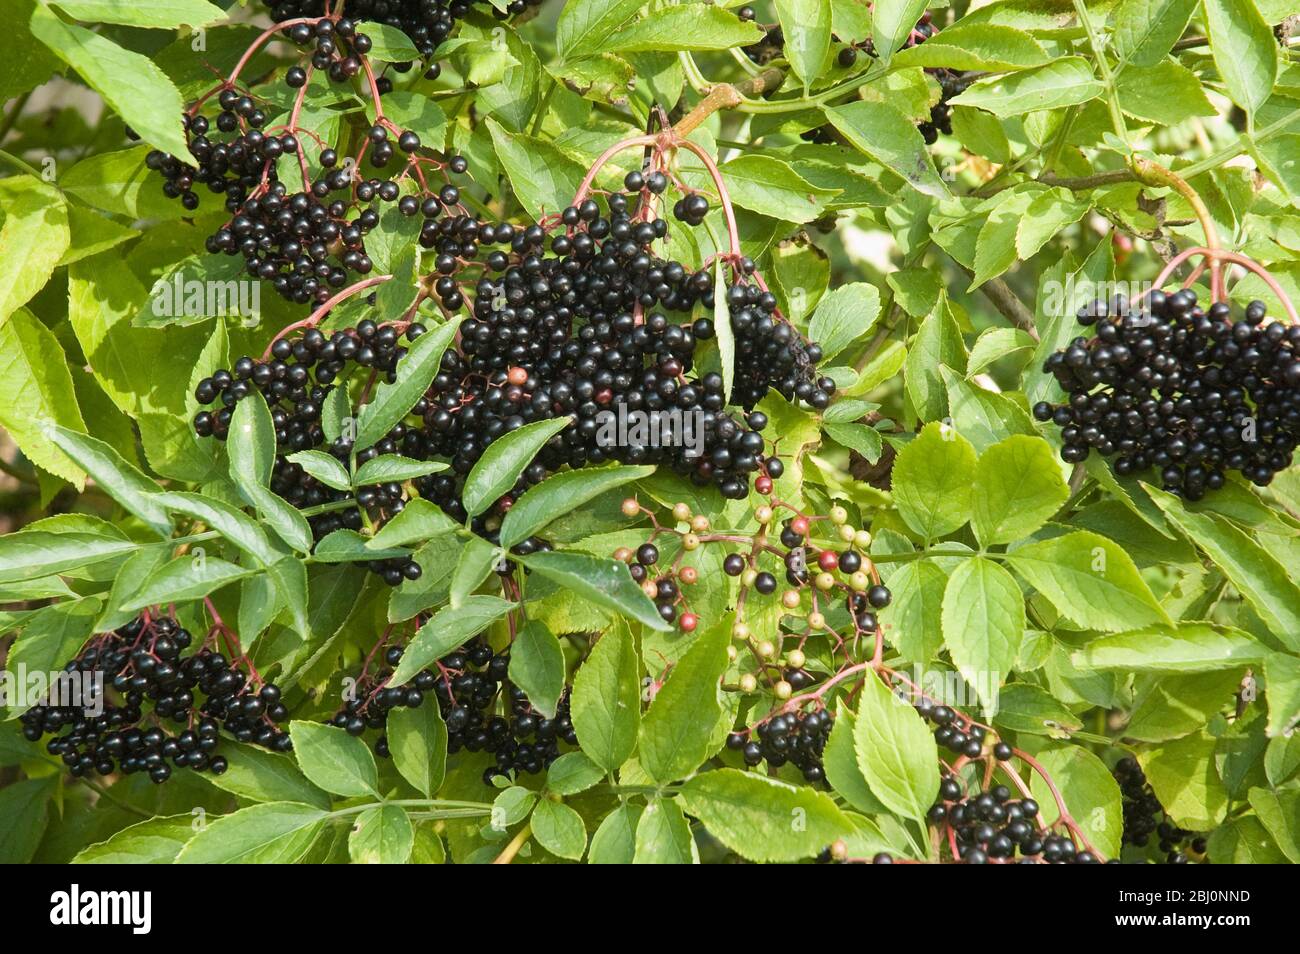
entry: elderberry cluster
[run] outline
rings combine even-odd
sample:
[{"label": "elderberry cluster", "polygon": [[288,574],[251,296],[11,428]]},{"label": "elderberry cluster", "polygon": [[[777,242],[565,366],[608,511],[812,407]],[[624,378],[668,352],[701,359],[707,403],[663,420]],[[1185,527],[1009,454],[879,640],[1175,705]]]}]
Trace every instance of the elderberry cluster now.
[{"label": "elderberry cluster", "polygon": [[[256,687],[222,655],[204,646],[190,656],[181,655],[192,643],[191,634],[169,618],[152,619],[142,616],[114,631],[93,639],[62,671],[89,681],[92,688],[74,699],[50,698],[21,715],[24,737],[33,742],[50,733],[46,751],[61,758],[73,776],[147,773],[152,781],[160,784],[170,779],[174,767],[223,774],[228,766],[226,758],[216,753],[221,727],[237,739],[281,752],[291,749],[290,737],[277,726],[289,717],[278,687],[269,681]],[[165,720],[187,727],[173,734],[165,728]]]},{"label": "elderberry cluster", "polygon": [[1034,407],[1035,418],[1060,426],[1065,462],[1083,462],[1092,450],[1114,459],[1115,473],[1127,476],[1158,467],[1165,490],[1195,500],[1224,485],[1226,471],[1235,470],[1260,487],[1289,466],[1300,439],[1300,328],[1268,321],[1263,302],[1250,302],[1242,318],[1233,320],[1230,306],[1220,302],[1202,310],[1193,291],[1185,289],[1169,295],[1157,290],[1143,303],[1097,301],[1079,311],[1080,323],[1097,326],[1092,338],[1077,338],[1044,365],[1070,395],[1060,406],[1042,402]]},{"label": "elderberry cluster", "polygon": [[952,829],[961,863],[972,864],[1018,860],[1022,863],[1077,864],[1094,864],[1100,861],[1091,851],[1079,850],[1071,838],[1041,828],[1038,820],[1039,806],[1032,798],[1012,799],[1010,789],[1004,785],[997,785],[971,796],[966,794],[957,779],[949,775],[941,781],[939,799],[927,812],[927,820],[933,825],[945,825]]},{"label": "elderberry cluster", "polygon": [[1184,864],[1189,861],[1188,850],[1198,855],[1205,855],[1208,840],[1174,824],[1169,818],[1150,786],[1137,760],[1126,756],[1118,762],[1112,772],[1121,790],[1123,818],[1123,843],[1140,848],[1146,847],[1153,835],[1158,836],[1159,849],[1165,855],[1164,862],[1168,864]]},{"label": "elderberry cluster", "polygon": [[[376,22],[397,28],[407,35],[423,58],[430,58],[454,29],[458,20],[462,19],[476,6],[489,9],[496,8],[482,0],[350,0],[346,9],[348,17],[357,22]],[[319,18],[326,14],[327,0],[262,0],[276,22],[299,18]],[[504,12],[496,11],[501,15],[514,15],[524,12],[528,7],[540,5],[541,0],[512,0]]]},{"label": "elderberry cluster", "polygon": [[[243,355],[228,369],[221,369],[200,381],[194,393],[199,404],[216,409],[199,411],[193,422],[197,434],[226,440],[235,405],[257,391],[267,400],[276,434],[277,449],[270,489],[300,509],[319,507],[352,499],[352,492],[327,485],[288,457],[296,452],[323,448],[345,467],[352,457],[353,441],[343,434],[328,442],[321,416],[327,396],[358,369],[379,375],[379,381],[392,381],[406,349],[402,342],[414,342],[426,329],[412,322],[401,335],[393,325],[381,326],[366,318],[353,329],[335,331],[330,336],[313,327],[296,339],[279,338],[272,346],[269,361]],[[405,497],[401,483],[385,482],[362,487],[355,495],[358,506],[326,510],[308,518],[316,540],[338,529],[361,530],[363,508],[374,522],[382,522],[405,509]],[[355,452],[358,466],[380,455],[398,454],[414,460],[427,460],[431,449],[420,428],[399,422],[378,443]],[[411,559],[371,561],[368,566],[392,585],[421,576],[420,565]],[[422,397],[410,411],[416,417],[424,413],[427,403]]]},{"label": "elderberry cluster", "polygon": [[[652,201],[669,186],[666,175],[631,172],[624,183],[630,193],[609,195],[607,215],[593,198],[562,211],[547,250],[548,230],[537,224],[525,229],[465,221],[463,228],[449,226],[437,247],[435,292],[445,309],[456,310],[467,304],[458,273],[488,244],[508,244],[483,256],[470,314],[461,325],[459,348],[447,351],[431,388],[425,419],[432,452],[451,459],[451,473],[426,479],[420,492],[459,517],[459,483],[493,440],[528,423],[560,416],[573,416],[575,424],[548,441],[507,498],[512,499],[555,469],[609,461],[666,464],[700,485],[716,484],[728,499],[746,496],[749,474],[762,468],[764,414],[749,414],[742,422],[726,412],[722,375],[711,372],[692,377],[698,343],[716,335],[711,318],[690,319],[696,303],[712,304],[714,291],[711,271],[692,272],[678,262],[659,259],[650,246],[668,233],[667,221],[651,214]],[[815,376],[821,348],[807,342],[776,313],[776,298],[748,281],[754,264],[740,262],[744,277],[726,291],[737,347],[732,401],[749,410],[771,389],[819,408],[828,405],[834,382]],[[690,441],[679,440],[619,440],[610,425],[620,412],[636,412],[684,429],[688,417],[700,427],[704,453],[694,457]],[[684,220],[692,224],[708,209],[688,196],[681,201]]]},{"label": "elderberry cluster", "polygon": [[[498,715],[498,700],[507,703],[502,691],[508,679],[509,651],[497,653],[479,637],[440,659],[436,669],[421,669],[406,686],[389,688],[386,684],[405,652],[402,647],[388,647],[384,657],[387,667],[360,681],[356,691],[329,723],[359,737],[368,729],[386,730],[389,712],[400,707],[419,708],[432,693],[448,730],[448,753],[486,751],[495,755],[495,764],[484,771],[483,782],[490,785],[493,777],[521,771],[537,775],[560,756],[559,744],[578,745],[570,717],[567,691],[558,703],[555,718],[547,718],[535,710],[522,690],[510,686],[507,712]],[[378,755],[389,755],[387,735],[381,735],[374,746]]]},{"label": "elderberry cluster", "polygon": [[765,762],[774,769],[788,763],[798,768],[807,782],[816,783],[825,780],[823,753],[835,720],[830,711],[823,708],[810,712],[801,711],[779,714],[757,726],[754,731],[755,740],[745,731],[732,732],[727,738],[727,748],[741,752],[746,765],[753,767]]}]

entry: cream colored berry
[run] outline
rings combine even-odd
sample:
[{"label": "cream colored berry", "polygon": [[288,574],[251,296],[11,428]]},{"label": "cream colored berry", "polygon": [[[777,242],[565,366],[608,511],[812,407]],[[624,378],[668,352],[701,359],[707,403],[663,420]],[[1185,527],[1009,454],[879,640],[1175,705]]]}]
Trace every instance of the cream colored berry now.
[{"label": "cream colored berry", "polygon": [[635,498],[626,498],[622,503],[621,508],[622,512],[625,516],[632,517],[637,515],[640,510],[639,505]]},{"label": "cream colored berry", "polygon": [[864,552],[870,547],[873,538],[869,531],[865,530],[858,530],[854,536],[853,543],[856,548]]},{"label": "cream colored berry", "polygon": [[824,615],[819,612],[814,612],[809,614],[807,621],[811,629],[818,630],[824,629],[826,625],[826,621]]},{"label": "cream colored berry", "polygon": [[763,640],[758,642],[755,648],[756,653],[763,659],[769,659],[774,658],[777,652],[775,645],[769,640]]},{"label": "cream colored berry", "polygon": [[853,543],[857,532],[852,526],[845,524],[840,527],[838,532],[841,539],[847,543]]},{"label": "cream colored berry", "polygon": [[695,515],[691,521],[691,528],[696,533],[702,533],[707,531],[710,527],[710,523],[707,517],[702,515]]},{"label": "cream colored berry", "polygon": [[795,609],[800,605],[801,599],[799,591],[791,589],[785,591],[782,595],[782,603],[785,608],[790,609]]},{"label": "cream colored berry", "polygon": [[832,507],[829,515],[832,522],[837,525],[843,525],[848,519],[848,514],[846,509],[841,506],[837,505]]},{"label": "cream colored berry", "polygon": [[864,571],[857,571],[850,575],[849,581],[851,588],[858,592],[864,592],[870,584],[870,578]]},{"label": "cream colored berry", "polygon": [[759,524],[764,526],[770,523],[773,517],[773,513],[772,508],[766,505],[762,505],[755,509],[755,517]]},{"label": "cream colored berry", "polygon": [[806,664],[806,656],[800,649],[793,649],[787,653],[786,658],[788,666],[795,669],[800,669]]},{"label": "cream colored berry", "polygon": [[752,674],[744,674],[739,681],[739,685],[742,692],[747,693],[754,693],[757,689],[757,678]]},{"label": "cream colored berry", "polygon": [[828,591],[834,587],[835,583],[835,578],[833,574],[828,572],[818,573],[815,579],[815,584],[818,589],[824,591]]},{"label": "cream colored berry", "polygon": [[738,640],[745,640],[749,639],[751,632],[748,626],[742,621],[737,621],[732,628],[732,637]]},{"label": "cream colored berry", "polygon": [[742,573],[741,580],[742,586],[747,587],[752,587],[757,577],[757,571],[752,568],[748,568]]},{"label": "cream colored berry", "polygon": [[688,505],[682,502],[677,502],[672,509],[672,513],[675,520],[679,522],[686,522],[690,520],[692,515],[691,511]]},{"label": "cream colored berry", "polygon": [[773,690],[777,699],[782,700],[787,700],[793,695],[793,689],[790,683],[785,680],[780,680],[774,686]]}]

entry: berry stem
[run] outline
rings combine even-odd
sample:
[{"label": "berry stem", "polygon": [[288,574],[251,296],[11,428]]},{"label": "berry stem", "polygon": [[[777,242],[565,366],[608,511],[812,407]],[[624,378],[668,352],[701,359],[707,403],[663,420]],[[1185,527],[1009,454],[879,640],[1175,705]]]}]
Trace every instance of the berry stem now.
[{"label": "berry stem", "polygon": [[392,275],[379,275],[366,278],[344,289],[320,305],[306,318],[285,327],[268,343],[262,357],[263,362],[270,359],[272,347],[278,340],[300,329],[313,327],[338,303],[365,289],[382,283],[391,279]]},{"label": "berry stem", "polygon": [[[1170,188],[1179,193],[1192,207],[1204,233],[1206,248],[1216,253],[1221,250],[1219,235],[1213,219],[1199,194],[1181,177],[1159,164],[1142,156],[1135,154],[1130,157],[1130,166],[1139,180],[1147,185]],[[1211,294],[1214,301],[1222,301],[1225,297],[1220,264],[1217,258],[1212,257],[1210,262],[1211,276]]]}]

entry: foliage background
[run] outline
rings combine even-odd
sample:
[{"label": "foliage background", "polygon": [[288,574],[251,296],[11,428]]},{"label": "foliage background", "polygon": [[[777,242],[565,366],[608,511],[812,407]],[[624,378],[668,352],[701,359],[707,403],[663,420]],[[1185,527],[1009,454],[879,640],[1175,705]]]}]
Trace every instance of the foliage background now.
[{"label": "foliage background", "polygon": [[[1127,162],[1135,151],[1176,171],[1201,195],[1226,245],[1266,263],[1293,300],[1300,300],[1300,82],[1294,0],[1122,0],[1079,4],[1049,0],[930,6],[943,30],[926,44],[845,67],[835,57],[845,37],[897,49],[926,3],[782,0],[756,4],[760,21],[785,27],[779,88],[712,115],[692,136],[717,157],[739,211],[742,240],[794,322],[824,342],[841,397],[822,417],[768,399],[789,467],[781,494],[819,513],[838,500],[875,537],[870,547],[896,599],[882,617],[894,667],[1003,673],[992,724],[1051,768],[1076,817],[1108,856],[1119,852],[1120,795],[1105,766],[1132,750],[1173,820],[1209,837],[1212,862],[1300,861],[1300,585],[1300,469],[1262,490],[1238,482],[1192,506],[1093,460],[1075,469],[1059,462],[1056,429],[1032,422],[1029,406],[1061,397],[1042,360],[1079,333],[1070,292],[1114,281],[1149,282],[1172,252],[1202,239],[1192,208],[1176,191],[1138,182]],[[0,571],[7,664],[57,666],[142,592],[199,511],[166,488],[248,510],[225,450],[192,434],[193,383],[227,357],[259,349],[302,312],[266,294],[260,326],[153,316],[149,289],[174,275],[225,276],[202,243],[224,214],[183,212],[142,165],[149,145],[178,151],[177,113],[237,59],[266,17],[256,9],[200,1],[12,0],[0,44],[0,212],[0,421],[7,433]],[[223,780],[180,776],[158,790],[136,777],[99,791],[71,781],[16,732],[15,708],[0,729],[0,860],[202,860],[491,859],[530,822],[530,860],[801,859],[844,837],[859,854],[927,855],[930,843],[909,804],[928,805],[929,768],[904,764],[899,792],[880,791],[881,768],[900,750],[879,740],[916,728],[884,706],[839,750],[830,792],[771,784],[720,749],[726,728],[772,701],[725,691],[746,664],[724,658],[736,584],[703,564],[699,635],[661,632],[564,587],[530,589],[528,615],[559,635],[571,674],[602,631],[606,657],[581,662],[574,706],[617,722],[609,691],[632,693],[674,664],[662,695],[619,730],[630,744],[552,772],[544,799],[523,786],[490,793],[471,758],[442,763],[437,725],[411,729],[424,768],[400,772],[307,722],[295,725],[298,763],[253,752]],[[654,103],[683,115],[717,81],[742,82],[759,71],[740,50],[758,37],[728,3],[548,0],[534,15],[503,23],[480,9],[463,21],[438,81],[402,78],[423,139],[467,156],[477,204],[516,222],[565,206],[590,162],[610,143],[643,131]],[[352,566],[288,550],[272,524],[231,524],[208,551],[247,572],[214,594],[259,663],[305,694],[295,718],[316,719],[383,626],[473,595],[453,592],[465,535],[413,547],[426,576],[391,592]],[[663,506],[683,498],[719,526],[754,532],[752,510],[657,474],[606,492],[546,529],[563,552],[600,556],[645,536],[617,512],[627,491]],[[931,68],[966,72],[948,135],[929,148],[917,131],[941,96]],[[170,575],[179,614],[201,631],[206,581]],[[675,242],[671,254],[698,264],[722,229],[715,213],[708,227]],[[684,741],[684,757],[649,769],[644,761],[665,734]],[[357,123],[360,95],[322,108],[320,122]],[[1231,283],[1233,301],[1275,300],[1255,276]],[[255,61],[271,77],[293,58],[275,43]],[[610,678],[584,696],[581,673],[599,662]],[[193,809],[223,818],[194,836]],[[700,165],[681,159],[687,182],[706,185]],[[476,817],[494,797],[504,826]],[[809,812],[809,827],[790,830],[791,807]],[[822,126],[832,141],[812,144],[799,135]],[[748,620],[776,631],[781,610]]]}]

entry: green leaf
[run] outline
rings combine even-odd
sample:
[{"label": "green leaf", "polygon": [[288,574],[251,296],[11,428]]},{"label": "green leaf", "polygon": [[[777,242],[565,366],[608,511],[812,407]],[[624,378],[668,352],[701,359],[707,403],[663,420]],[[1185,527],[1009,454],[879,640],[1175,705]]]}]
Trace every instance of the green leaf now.
[{"label": "green leaf", "polygon": [[1017,70],[1041,66],[1049,62],[1050,58],[1043,46],[1030,34],[1009,26],[993,24],[963,24],[959,22],[934,34],[923,43],[901,51],[894,56],[894,67],[917,66],[967,71],[994,71]]},{"label": "green leaf", "polygon": [[1015,239],[1015,251],[1020,260],[1028,260],[1063,229],[1080,220],[1089,210],[1092,204],[1085,200],[1078,199],[1068,190],[1056,188],[1036,192],[1016,228]]},{"label": "green leaf", "polygon": [[185,161],[192,161],[180,121],[185,106],[180,94],[168,76],[147,57],[124,48],[98,33],[61,21],[48,7],[38,6],[32,14],[31,29],[33,35],[48,47],[102,97],[109,106],[148,143]]},{"label": "green leaf", "polygon": [[1171,621],[1151,592],[1128,555],[1118,544],[1088,531],[1077,531],[1062,536],[1020,547],[1009,555],[1010,565],[1062,613],[1085,627],[1110,632],[1118,632],[1146,624],[1171,625]]},{"label": "green leaf", "polygon": [[1149,784],[1174,825],[1196,831],[1210,831],[1225,818],[1228,798],[1215,761],[1216,739],[1205,731],[1141,751],[1137,755]]},{"label": "green leaf", "polygon": [[[70,243],[69,208],[57,188],[29,175],[20,175],[0,181],[0,204],[5,212],[0,231],[0,324],[6,320],[45,286]],[[6,354],[12,349],[5,347]]]},{"label": "green leaf", "polygon": [[[287,455],[287,460],[300,466],[309,475],[335,490],[348,491],[352,486],[347,470],[333,455],[317,450],[306,450]],[[338,389],[335,393],[342,393],[342,389]]]},{"label": "green leaf", "polygon": [[983,546],[1010,543],[1032,535],[1069,499],[1069,490],[1056,456],[1045,440],[1016,434],[989,447],[980,457],[975,471],[971,503],[972,527]]},{"label": "green leaf", "polygon": [[1035,346],[1034,339],[1026,332],[1018,328],[994,327],[982,332],[971,349],[966,368],[966,376],[970,378],[985,370],[998,360],[1011,356],[1023,351],[1032,351]]},{"label": "green leaf", "polygon": [[290,723],[290,734],[296,759],[304,774],[320,788],[341,796],[352,797],[369,795],[378,796],[378,777],[373,755],[361,739],[348,735],[343,729],[322,724],[295,720]]},{"label": "green leaf", "polygon": [[1139,119],[1167,125],[1176,125],[1192,117],[1215,115],[1217,111],[1203,91],[1199,78],[1189,69],[1171,60],[1167,60],[1150,67],[1130,67],[1121,74],[1116,84],[1120,106],[1125,113]]},{"label": "green leaf", "polygon": [[[1056,784],[1070,813],[1093,845],[1109,859],[1119,855],[1122,843],[1123,817],[1119,787],[1104,763],[1093,753],[1079,746],[1064,746],[1043,751],[1035,757]],[[1031,790],[1040,807],[1043,819],[1051,826],[1059,817],[1057,803],[1041,777],[1035,772],[1031,778]]]},{"label": "green leaf", "polygon": [[906,43],[919,19],[926,12],[927,0],[877,0],[872,11],[873,45],[882,65],[887,65],[895,53]]},{"label": "green leaf", "polygon": [[634,862],[638,826],[643,810],[641,806],[633,802],[623,802],[606,816],[592,836],[587,856],[589,864],[630,864]]},{"label": "green leaf", "polygon": [[467,512],[472,517],[482,513],[513,488],[523,472],[548,441],[573,422],[569,417],[532,422],[493,441],[474,465],[466,479],[462,498]]},{"label": "green leaf", "polygon": [[83,433],[56,426],[50,430],[50,440],[82,468],[106,492],[127,510],[139,518],[161,537],[166,538],[172,534],[172,524],[166,510],[154,497],[162,488],[137,468],[123,459],[112,447]]},{"label": "green leaf", "polygon": [[1273,838],[1280,849],[1293,864],[1300,864],[1300,793],[1293,789],[1273,792],[1260,788],[1252,788],[1249,793],[1249,801],[1262,824]]},{"label": "green leaf", "polygon": [[370,484],[393,482],[402,482],[446,470],[448,465],[442,462],[430,461],[420,461],[394,454],[376,456],[367,461],[358,468],[353,480],[354,485],[358,487]]},{"label": "green leaf", "polygon": [[459,608],[445,607],[428,620],[418,631],[407,647],[400,662],[389,681],[389,685],[396,687],[404,684],[421,670],[484,630],[514,607],[514,603],[493,596],[473,595],[466,598]]},{"label": "green leaf", "polygon": [[691,4],[664,8],[613,33],[601,46],[605,52],[663,52],[724,50],[756,43],[765,35],[754,22],[742,22],[733,14],[711,5]]},{"label": "green leaf", "polygon": [[308,600],[308,579],[306,565],[296,557],[286,556],[268,565],[266,569],[279,595],[280,601],[288,610],[294,631],[303,642],[310,641],[312,634],[307,612]]},{"label": "green leaf", "polygon": [[510,680],[527,695],[529,702],[547,718],[554,718],[558,700],[565,687],[566,666],[562,648],[558,639],[543,622],[534,620],[525,625],[517,634],[510,651],[509,674]]},{"label": "green leaf", "polygon": [[[273,753],[254,745],[222,740],[222,751],[229,756],[227,771],[220,775],[208,774],[204,776],[215,786],[245,799],[257,802],[295,802],[328,810],[330,803],[329,796],[305,777],[288,755]],[[393,717],[408,710],[401,709],[394,712]]]},{"label": "green leaf", "polygon": [[1091,64],[1081,56],[1060,57],[1043,67],[978,80],[958,96],[951,100],[953,104],[970,106],[986,110],[1000,117],[1012,117],[1036,111],[1081,104],[1101,95],[1105,86],[1095,78]]},{"label": "green leaf", "polygon": [[971,443],[951,428],[932,422],[912,441],[898,453],[893,470],[893,495],[900,515],[911,529],[926,539],[942,537],[962,527],[971,516],[971,489],[977,465],[977,455]]},{"label": "green leaf", "polygon": [[688,822],[677,799],[654,798],[646,807],[637,823],[633,864],[699,864],[698,850]]},{"label": "green leaf", "polygon": [[635,15],[644,4],[644,0],[587,0],[587,2],[564,4],[556,24],[556,42],[561,58],[568,61],[604,51],[604,41]]},{"label": "green leaf", "polygon": [[312,559],[318,563],[345,563],[365,560],[394,558],[409,555],[409,551],[398,547],[371,547],[372,538],[368,538],[358,532],[343,527],[329,533],[316,544]]},{"label": "green leaf", "polygon": [[1182,623],[1175,627],[1159,626],[1098,637],[1072,655],[1072,662],[1078,669],[1163,673],[1201,673],[1248,666],[1263,662],[1268,650],[1243,631],[1204,623]]},{"label": "green leaf", "polygon": [[1300,587],[1281,563],[1246,534],[1221,517],[1210,513],[1193,513],[1179,499],[1161,490],[1144,484],[1146,492],[1170,521],[1213,561],[1256,612],[1269,630],[1292,650],[1300,651]]},{"label": "green leaf", "polygon": [[1208,854],[1213,864],[1284,864],[1288,862],[1287,856],[1277,845],[1267,829],[1256,815],[1245,815],[1230,819],[1210,834],[1208,841]]},{"label": "green leaf", "polygon": [[796,786],[757,774],[725,768],[699,775],[686,782],[681,791],[680,799],[686,811],[701,821],[712,835],[733,851],[752,862],[791,862],[815,856],[829,844],[852,833],[854,826],[828,795],[808,787]]},{"label": "green leaf", "polygon": [[604,770],[581,751],[574,751],[562,755],[547,768],[546,790],[565,796],[577,794],[590,788],[599,783],[605,776]]},{"label": "green leaf", "polygon": [[288,802],[276,802],[251,806],[213,820],[187,843],[176,858],[177,864],[290,864],[300,861],[318,837],[328,816],[328,812],[313,806]]},{"label": "green leaf", "polygon": [[832,27],[831,0],[775,0],[775,8],[785,41],[784,53],[794,73],[802,82],[805,93],[826,68],[829,60]]},{"label": "green leaf", "polygon": [[[605,468],[588,468],[563,472],[549,477],[516,500],[503,519],[500,531],[500,545],[508,549],[532,536],[558,517],[573,512],[603,494],[631,482],[642,479],[654,473],[654,466],[616,466]],[[411,510],[414,500],[386,529]]]},{"label": "green leaf", "polygon": [[483,538],[475,535],[470,537],[461,549],[459,559],[451,578],[449,595],[451,608],[458,608],[469,594],[479,587],[501,560],[499,549]]},{"label": "green leaf", "polygon": [[947,573],[930,558],[907,563],[897,569],[889,579],[888,584],[893,597],[891,603],[878,614],[892,644],[910,661],[921,663],[934,659],[942,646],[941,611],[943,598],[947,583]]},{"label": "green leaf", "polygon": [[625,565],[612,559],[595,557],[581,552],[540,552],[517,558],[527,567],[570,590],[599,607],[628,616],[655,630],[667,632],[673,629],[659,614],[654,605],[632,578]]},{"label": "green leaf", "polygon": [[1259,12],[1256,4],[1247,0],[1205,0],[1204,8],[1214,62],[1233,101],[1249,113],[1254,114],[1271,95],[1278,75],[1278,44],[1271,27]]},{"label": "green leaf", "polygon": [[771,156],[750,153],[728,160],[720,166],[720,171],[734,203],[742,208],[784,221],[801,224],[813,221],[825,213],[827,200],[838,194],[838,190],[817,187],[798,174],[788,163]]},{"label": "green leaf", "polygon": [[430,540],[459,530],[460,526],[433,503],[423,498],[416,498],[409,501],[401,512],[391,519],[370,539],[363,544],[367,550],[382,550]]},{"label": "green leaf", "polygon": [[84,569],[114,558],[128,555],[141,545],[119,537],[84,532],[55,533],[37,530],[27,530],[0,537],[0,584],[33,579],[68,571]]},{"label": "green leaf", "polygon": [[385,381],[379,384],[371,401],[359,410],[355,448],[361,449],[372,446],[380,440],[409,413],[419,399],[428,389],[438,371],[444,353],[456,334],[459,324],[458,320],[450,320],[428,331],[417,339],[397,365],[396,378],[392,383]]},{"label": "green leaf", "polygon": [[551,142],[508,130],[489,117],[487,122],[496,154],[519,201],[534,220],[539,221],[546,215],[559,212],[571,203],[584,177],[584,170]]},{"label": "green leaf", "polygon": [[853,808],[866,814],[879,814],[888,811],[872,792],[858,764],[855,748],[855,717],[841,699],[837,706],[834,723],[823,753],[824,769],[828,783]]},{"label": "green leaf", "polygon": [[226,539],[258,560],[268,565],[278,560],[281,554],[272,547],[268,538],[257,522],[247,515],[231,506],[214,498],[197,494],[168,491],[154,496],[158,503],[169,510],[182,513],[201,521],[221,534]]},{"label": "green leaf", "polygon": [[855,746],[859,767],[876,798],[891,811],[921,821],[933,803],[939,787],[938,754],[933,735],[912,706],[897,696],[872,672],[867,672],[855,724]]},{"label": "green leaf", "polygon": [[949,190],[936,170],[924,140],[913,124],[900,110],[885,102],[859,101],[845,106],[824,109],[827,118],[852,146],[900,176],[913,188],[924,194],[938,198],[949,198]]},{"label": "green leaf", "polygon": [[108,23],[134,27],[172,29],[183,26],[202,27],[224,20],[227,14],[220,8],[204,0],[107,0],[54,0],[56,6],[73,18],[83,21]]},{"label": "green leaf", "polygon": [[49,803],[56,787],[50,778],[16,781],[0,790],[0,816],[6,820],[0,828],[0,865],[30,864],[46,830]]},{"label": "green leaf", "polygon": [[542,799],[537,805],[531,817],[532,834],[541,846],[553,855],[575,861],[581,859],[587,847],[586,829],[581,816],[573,809],[563,803]]},{"label": "green leaf", "polygon": [[367,810],[358,816],[349,836],[348,846],[350,860],[355,864],[403,864],[407,862],[414,846],[414,830],[408,817],[401,807],[390,804],[383,804]]},{"label": "green leaf", "polygon": [[1184,32],[1198,5],[1197,0],[1122,0],[1116,8],[1114,15],[1113,44],[1122,64],[1143,67],[1155,65],[1164,59]]},{"label": "green leaf", "polygon": [[987,713],[995,712],[998,704],[998,688],[1014,667],[1023,636],[1025,621],[1024,601],[1018,584],[1010,573],[992,561],[977,557],[961,562],[948,580],[942,604],[942,627],[945,643],[964,680],[979,696]]},{"label": "green leaf", "polygon": [[1300,659],[1283,653],[1271,653],[1264,660],[1264,669],[1268,707],[1268,722],[1267,733],[1270,737],[1291,736],[1300,721]]},{"label": "green leaf", "polygon": [[1028,683],[1019,683],[1004,686],[999,695],[997,712],[992,719],[996,725],[1016,732],[1058,738],[1082,728],[1082,723],[1073,713],[1044,689]]},{"label": "green leaf", "polygon": [[121,609],[128,611],[138,610],[152,605],[200,599],[231,583],[258,573],[258,569],[237,566],[219,558],[208,556],[201,557],[186,555],[166,563],[151,575],[147,581],[122,604]]},{"label": "green leaf", "polygon": [[386,731],[390,753],[395,766],[402,777],[427,798],[432,798],[443,782],[447,757],[447,730],[437,704],[426,704],[415,708],[404,707],[390,711]]},{"label": "green leaf", "polygon": [[615,626],[601,636],[574,677],[571,705],[571,718],[583,752],[606,771],[613,772],[631,755],[635,747],[640,723],[640,685],[641,663],[631,636],[624,627]]},{"label": "green leaf", "polygon": [[55,426],[62,424],[83,432],[85,427],[65,355],[56,337],[29,311],[21,308],[0,327],[0,423],[32,462],[50,473],[74,483],[79,491],[84,487],[86,473],[52,441]]},{"label": "green leaf", "polygon": [[904,359],[906,392],[921,419],[943,419],[948,413],[947,389],[940,369],[946,367],[961,370],[965,368],[966,354],[960,331],[945,298],[940,298],[931,313],[923,319]]},{"label": "green leaf", "polygon": [[839,286],[822,299],[814,312],[808,333],[810,339],[822,345],[824,358],[828,362],[853,343],[863,341],[878,320],[880,309],[880,294],[874,285],[858,282]]},{"label": "green leaf", "polygon": [[416,60],[420,57],[419,51],[403,31],[399,28],[371,20],[367,20],[361,30],[372,40],[372,47],[369,55],[373,58],[392,63],[397,63]]},{"label": "green leaf", "polygon": [[729,629],[718,625],[700,635],[672,669],[665,684],[659,689],[641,723],[639,738],[639,761],[646,774],[657,781],[666,783],[685,777],[695,771],[712,753],[714,730],[722,714],[719,683],[727,664],[726,648],[729,638]]},{"label": "green leaf", "polygon": [[971,442],[979,453],[984,453],[994,444],[1014,434],[1035,434],[1033,423],[1028,414],[1019,404],[1002,394],[988,390],[969,381],[963,376],[945,366],[939,369],[946,388],[951,417],[955,428]]},{"label": "green leaf", "polygon": [[123,828],[104,840],[90,845],[83,849],[70,861],[74,864],[171,864],[185,845],[194,835],[195,816],[188,813],[154,818]]},{"label": "green leaf", "polygon": [[837,442],[855,451],[872,464],[877,462],[883,450],[883,443],[878,430],[863,424],[832,424],[823,425],[825,434]]},{"label": "green leaf", "polygon": [[512,786],[501,791],[494,801],[491,816],[493,827],[502,831],[524,820],[532,809],[537,799],[537,794],[520,786]]},{"label": "green leaf", "polygon": [[255,508],[262,519],[283,540],[300,553],[310,553],[314,541],[310,526],[299,510],[268,489],[275,461],[276,449],[275,429],[267,403],[260,392],[236,404],[230,424],[230,433],[226,443],[229,460],[229,475],[243,499]]}]

